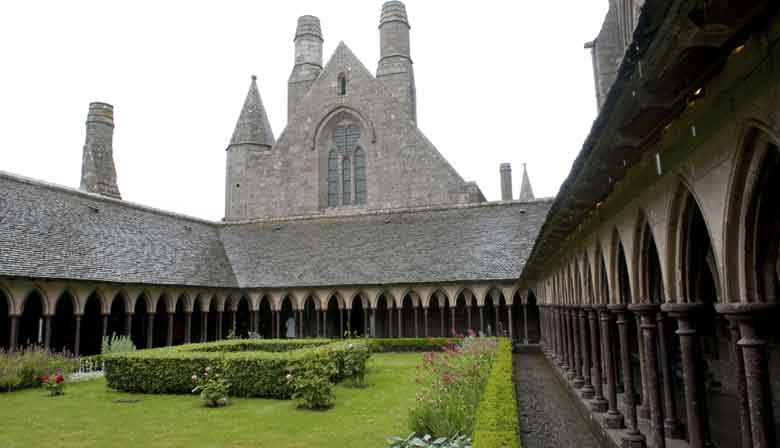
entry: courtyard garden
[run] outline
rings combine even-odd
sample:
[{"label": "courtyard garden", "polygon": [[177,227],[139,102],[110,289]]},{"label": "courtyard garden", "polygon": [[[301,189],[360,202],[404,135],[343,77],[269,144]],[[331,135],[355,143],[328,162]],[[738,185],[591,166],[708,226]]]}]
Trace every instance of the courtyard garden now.
[{"label": "courtyard garden", "polygon": [[105,377],[83,381],[64,380],[60,389],[59,372],[71,367],[57,357],[56,372],[42,366],[41,384],[50,383],[64,394],[55,396],[53,387],[37,387],[0,393],[0,418],[5,424],[0,436],[0,447],[18,447],[38,445],[63,446],[123,446],[336,447],[441,446],[466,448],[473,445],[484,448],[517,446],[517,416],[511,377],[511,351],[507,340],[466,338],[413,340],[237,340],[108,354],[95,360],[104,366]]}]

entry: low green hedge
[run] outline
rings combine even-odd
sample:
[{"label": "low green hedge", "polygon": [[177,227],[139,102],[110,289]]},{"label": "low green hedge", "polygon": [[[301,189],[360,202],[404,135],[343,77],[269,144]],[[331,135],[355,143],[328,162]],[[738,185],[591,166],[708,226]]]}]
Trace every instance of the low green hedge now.
[{"label": "low green hedge", "polygon": [[440,351],[445,347],[450,347],[459,343],[460,339],[452,338],[436,337],[438,338],[386,338],[369,339],[372,351],[377,352],[421,352]]},{"label": "low green hedge", "polygon": [[476,412],[476,421],[473,442],[473,448],[484,448],[515,447],[519,446],[518,435],[518,425],[516,397],[512,377],[512,355],[510,342],[504,338],[500,338],[498,344],[498,352],[485,388],[484,393]]},{"label": "low green hedge", "polygon": [[342,379],[343,357],[349,345],[366,343],[355,340],[336,342],[321,340],[291,341],[281,340],[231,340],[200,344],[191,344],[103,356],[105,376],[109,387],[120,391],[143,393],[190,393],[192,389],[191,375],[209,366],[220,370],[231,385],[231,396],[242,397],[256,397],[288,399],[292,392],[285,378],[288,370],[296,367],[302,360],[323,350],[329,352],[328,361],[334,363],[338,372],[336,380]]}]

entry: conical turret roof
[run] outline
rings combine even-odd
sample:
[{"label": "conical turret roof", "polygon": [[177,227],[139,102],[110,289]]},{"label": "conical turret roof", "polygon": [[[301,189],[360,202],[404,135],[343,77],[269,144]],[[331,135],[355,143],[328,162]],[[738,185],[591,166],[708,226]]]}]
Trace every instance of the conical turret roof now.
[{"label": "conical turret roof", "polygon": [[275,142],[272,130],[257,87],[256,76],[253,75],[249,90],[229,145],[248,144],[271,147]]},{"label": "conical turret roof", "polygon": [[519,199],[521,201],[531,201],[535,199],[533,191],[527,171],[525,162],[523,165],[523,169],[521,185]]}]

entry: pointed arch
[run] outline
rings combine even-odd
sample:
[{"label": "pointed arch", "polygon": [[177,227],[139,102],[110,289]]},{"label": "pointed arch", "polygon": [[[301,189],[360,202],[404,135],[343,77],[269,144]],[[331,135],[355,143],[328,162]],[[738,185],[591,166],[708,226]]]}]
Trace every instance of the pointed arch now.
[{"label": "pointed arch", "polygon": [[636,258],[635,263],[639,285],[638,290],[638,302],[643,303],[663,303],[666,296],[664,289],[663,272],[661,265],[660,256],[652,229],[649,221],[644,213],[640,211],[640,216],[635,236],[635,253]]},{"label": "pointed arch", "polygon": [[364,205],[366,202],[366,161],[365,152],[360,145],[355,149],[354,156],[354,167],[355,177],[354,181],[355,187],[355,205]]}]

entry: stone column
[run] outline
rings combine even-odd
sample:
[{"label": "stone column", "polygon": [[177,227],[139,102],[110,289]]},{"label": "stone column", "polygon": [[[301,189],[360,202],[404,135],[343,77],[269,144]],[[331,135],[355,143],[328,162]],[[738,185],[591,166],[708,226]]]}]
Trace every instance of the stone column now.
[{"label": "stone column", "polygon": [[525,345],[530,343],[528,335],[528,325],[527,312],[528,312],[526,304],[522,304],[523,314],[523,325],[524,337],[524,341]]},{"label": "stone column", "polygon": [[19,315],[10,315],[10,324],[9,347],[9,352],[15,352],[18,344],[18,327]]},{"label": "stone column", "polygon": [[591,375],[591,362],[588,327],[588,313],[585,306],[581,306],[577,314],[577,318],[579,325],[579,332],[581,339],[581,343],[583,358],[583,387],[581,393],[582,399],[590,399],[594,398],[595,393]]},{"label": "stone column", "polygon": [[[450,307],[451,328],[447,330],[454,330],[453,329],[457,332],[458,331],[456,327],[456,308],[457,304],[456,303],[455,307]],[[448,333],[446,336],[450,336],[452,335]]]},{"label": "stone column", "polygon": [[647,363],[645,353],[645,346],[643,342],[643,332],[641,328],[640,317],[636,312],[635,315],[636,324],[638,347],[640,366],[641,392],[641,403],[638,404],[637,410],[639,418],[650,420],[650,407],[648,398],[647,373]]},{"label": "stone column", "polygon": [[364,335],[371,335],[371,330],[370,321],[373,310],[369,308],[364,308]]},{"label": "stone column", "polygon": [[424,308],[423,309],[423,316],[424,332],[424,336],[427,338],[429,336],[428,331],[428,308],[426,307]]},{"label": "stone column", "polygon": [[402,307],[399,307],[396,309],[397,313],[397,325],[398,329],[397,336],[398,338],[402,338],[404,335],[403,336],[403,331],[402,324],[403,326],[402,311]]},{"label": "stone column", "polygon": [[626,420],[627,428],[622,438],[622,447],[627,448],[645,448],[646,442],[644,437],[639,430],[635,401],[634,379],[633,377],[631,359],[629,344],[629,331],[627,325],[626,310],[626,306],[622,304],[607,305],[608,307],[617,317],[617,321],[620,349],[620,357],[623,375],[624,395],[624,399],[626,410]]},{"label": "stone column", "polygon": [[672,380],[672,372],[668,355],[667,344],[671,341],[667,341],[665,324],[666,326],[665,317],[661,311],[656,314],[658,338],[658,354],[660,362],[660,370],[662,382],[664,411],[664,427],[666,437],[676,439],[684,438],[684,429],[680,421],[677,416],[676,405],[676,401],[674,395]]},{"label": "stone column", "polygon": [[472,315],[471,310],[472,306],[470,303],[466,305],[467,317],[467,323],[468,329],[466,330],[473,330],[472,321]]},{"label": "stone column", "polygon": [[237,311],[231,309],[230,314],[230,331],[231,331],[235,334],[237,330],[237,325],[236,327],[237,319]]},{"label": "stone column", "polygon": [[554,313],[553,317],[555,329],[555,334],[557,341],[557,346],[556,350],[558,367],[564,372],[567,368],[565,353],[564,335],[561,315],[562,317],[562,310],[560,305],[556,305],[553,309]]},{"label": "stone column", "polygon": [[613,350],[612,339],[612,313],[605,307],[599,309],[601,329],[601,336],[603,347],[605,369],[607,388],[607,395],[608,409],[605,418],[605,425],[610,429],[620,429],[624,427],[624,421],[623,417],[618,410],[617,403],[616,368],[612,354]]},{"label": "stone column", "polygon": [[250,310],[250,332],[254,333],[257,332],[257,323],[256,319],[258,314],[255,310]]},{"label": "stone column", "polygon": [[108,314],[103,314],[102,317],[102,330],[101,334],[103,338],[104,337],[107,336],[108,324]]},{"label": "stone column", "polygon": [[191,342],[191,325],[192,313],[190,312],[185,312],[185,320],[184,339],[184,343],[187,344]]},{"label": "stone column", "polygon": [[[217,311],[216,332],[216,336],[215,340],[222,340],[223,336],[223,311]],[[277,322],[277,329],[278,327],[278,320]]]},{"label": "stone column", "polygon": [[82,316],[79,314],[75,315],[76,324],[75,331],[74,351],[74,355],[77,359],[80,355],[80,351],[81,331],[81,322]]},{"label": "stone column", "polygon": [[[678,329],[676,333],[679,337],[684,380],[688,441],[690,448],[703,448],[708,445],[706,433],[707,429],[707,412],[705,392],[703,388],[704,378],[702,378],[700,353],[697,333],[691,322],[691,315],[702,304],[688,303],[662,304],[663,311],[669,312],[670,316],[677,319]],[[657,323],[661,324],[660,318]]]},{"label": "stone column", "polygon": [[298,325],[297,337],[303,340],[304,336],[303,313],[303,310],[297,310],[296,314],[298,322],[297,327]]},{"label": "stone column", "polygon": [[584,385],[584,380],[582,371],[583,369],[582,343],[581,336],[582,336],[579,332],[578,317],[578,313],[575,307],[573,306],[567,310],[569,327],[570,327],[574,343],[575,376],[574,378],[573,385],[575,389],[581,389]]},{"label": "stone column", "polygon": [[737,387],[737,394],[740,418],[741,442],[741,448],[748,448],[752,447],[752,437],[750,425],[750,420],[749,407],[747,398],[745,372],[744,367],[744,359],[740,348],[738,342],[741,338],[739,330],[738,318],[732,315],[725,315],[729,323],[731,354],[736,366],[735,371],[735,375]]},{"label": "stone column", "polygon": [[744,365],[745,382],[751,430],[752,446],[756,448],[768,448],[777,446],[774,421],[771,390],[769,380],[767,345],[767,340],[760,336],[758,319],[762,317],[769,322],[776,319],[775,311],[775,304],[767,303],[730,303],[716,306],[719,313],[723,313],[735,320],[738,324],[741,337],[737,344],[741,348]]},{"label": "stone column", "polygon": [[147,316],[147,338],[146,336],[147,342],[147,348],[153,348],[154,330],[154,319],[155,315],[152,313],[148,313]]},{"label": "stone column", "polygon": [[133,313],[128,312],[127,314],[126,312],[125,332],[125,336],[130,337],[132,336],[132,321]]},{"label": "stone column", "polygon": [[513,309],[512,311],[513,306],[511,306],[507,305],[508,325],[508,332],[510,341],[514,341],[513,315]]},{"label": "stone column", "polygon": [[207,342],[208,340],[208,311],[201,313],[201,338],[200,342]]},{"label": "stone column", "polygon": [[559,309],[562,332],[564,353],[564,373],[567,379],[571,380],[575,376],[573,372],[574,366],[574,362],[572,354],[573,350],[572,345],[572,340],[570,334],[570,328],[568,324],[568,310],[565,305]]},{"label": "stone column", "polygon": [[480,332],[484,333],[484,314],[483,307],[482,305],[478,305],[479,314],[480,328]]},{"label": "stone column", "polygon": [[413,305],[413,310],[414,328],[414,332],[415,338],[419,338],[418,321],[418,311],[417,313],[418,308],[417,307]]},{"label": "stone column", "polygon": [[168,314],[167,325],[166,346],[172,346],[173,344],[173,331],[174,317],[174,313],[170,312],[166,314]]},{"label": "stone column", "polygon": [[51,345],[52,323],[52,316],[47,314],[44,318],[44,347],[47,351],[51,349]]},{"label": "stone column", "polygon": [[593,368],[592,379],[594,386],[594,397],[591,403],[591,409],[593,412],[602,413],[608,410],[608,404],[603,395],[601,347],[599,333],[599,311],[603,309],[605,305],[593,305],[588,309],[589,313],[589,332],[591,347]]},{"label": "stone column", "polygon": [[666,444],[665,439],[664,420],[661,393],[661,381],[657,367],[659,363],[658,355],[656,317],[659,308],[658,304],[643,303],[641,304],[632,304],[629,308],[637,313],[640,317],[641,322],[640,326],[643,338],[642,342],[645,352],[645,371],[647,375],[647,396],[650,407],[651,438],[649,443],[658,448],[665,448]]}]

